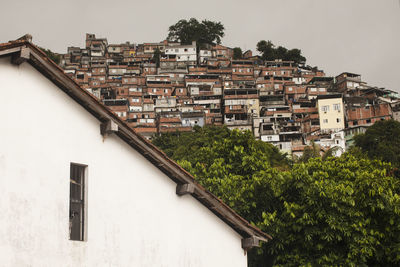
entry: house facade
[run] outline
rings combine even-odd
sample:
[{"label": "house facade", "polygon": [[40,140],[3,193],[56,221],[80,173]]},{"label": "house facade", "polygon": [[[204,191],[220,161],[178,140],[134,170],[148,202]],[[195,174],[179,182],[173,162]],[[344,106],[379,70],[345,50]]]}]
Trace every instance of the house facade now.
[{"label": "house facade", "polygon": [[0,107],[0,120],[2,124],[0,136],[0,182],[2,190],[0,204],[3,214],[0,219],[0,263],[4,266],[247,266],[246,250],[259,245],[259,240],[267,241],[270,237],[251,225],[195,181],[193,177],[132,129],[109,109],[71,79],[42,52],[28,41],[15,41],[0,45],[0,81],[3,99],[7,99]]},{"label": "house facade", "polygon": [[345,128],[344,119],[344,113],[342,97],[340,94],[334,95],[333,93],[332,95],[318,96],[317,101],[318,113],[319,111],[320,128],[322,132],[332,132],[339,131]]}]

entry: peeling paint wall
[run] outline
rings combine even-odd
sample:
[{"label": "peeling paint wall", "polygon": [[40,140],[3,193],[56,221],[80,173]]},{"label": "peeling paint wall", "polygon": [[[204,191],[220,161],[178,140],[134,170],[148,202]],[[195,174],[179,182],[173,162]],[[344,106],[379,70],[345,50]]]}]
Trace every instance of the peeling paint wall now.
[{"label": "peeling paint wall", "polygon": [[[103,141],[99,128],[99,122],[80,106],[27,63],[18,66],[10,65],[10,58],[1,58],[0,63],[0,87],[2,102],[0,106],[0,187],[2,191],[0,195],[0,260],[1,266],[192,266],[247,266],[247,258],[241,248],[241,237],[211,212],[189,195],[180,197],[175,194],[176,184],[116,136],[109,136]],[[69,241],[69,170],[71,162],[88,164],[87,193],[87,241]]]}]

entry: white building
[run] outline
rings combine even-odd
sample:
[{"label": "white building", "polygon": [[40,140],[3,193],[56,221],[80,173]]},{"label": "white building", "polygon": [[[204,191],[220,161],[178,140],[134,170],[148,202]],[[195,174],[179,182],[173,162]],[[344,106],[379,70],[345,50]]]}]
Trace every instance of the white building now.
[{"label": "white building", "polygon": [[213,195],[197,184],[194,178],[142,137],[136,133],[94,97],[81,88],[29,41],[16,41],[0,45],[0,85],[3,101],[0,110],[1,129],[0,134],[0,207],[2,214],[0,221],[0,266],[243,266],[247,266],[246,250],[258,245],[260,240],[267,241],[270,237],[251,225]]},{"label": "white building", "polygon": [[205,64],[209,58],[210,59],[212,57],[212,53],[211,50],[200,50],[199,53],[199,64]]},{"label": "white building", "polygon": [[330,138],[322,138],[314,143],[319,144],[322,148],[327,149],[333,149],[334,147],[334,151],[333,155],[337,157],[340,157],[346,150],[346,141],[344,133],[344,131],[341,131],[330,134]]},{"label": "white building", "polygon": [[321,132],[336,132],[344,129],[344,110],[342,98],[341,94],[334,94],[330,95],[321,95],[317,97],[317,105],[319,116],[320,126]]},{"label": "white building", "polygon": [[178,62],[188,61],[196,63],[197,59],[196,43],[197,42],[193,41],[192,45],[179,45],[167,46],[165,49],[165,55],[169,57],[175,57]]}]

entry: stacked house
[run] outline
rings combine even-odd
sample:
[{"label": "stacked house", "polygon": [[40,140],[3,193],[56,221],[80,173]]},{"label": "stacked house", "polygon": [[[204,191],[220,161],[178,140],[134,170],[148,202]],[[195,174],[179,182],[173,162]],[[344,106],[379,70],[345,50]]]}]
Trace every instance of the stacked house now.
[{"label": "stacked house", "polygon": [[338,146],[337,154],[344,152],[354,134],[361,132],[378,120],[400,119],[400,98],[396,92],[382,88],[373,87],[362,81],[360,75],[346,72],[334,77],[327,77],[323,71],[317,68],[282,60],[264,61],[258,56],[253,56],[251,51],[246,51],[241,59],[233,59],[233,49],[222,45],[208,45],[199,47],[195,42],[189,45],[166,41],[157,43],[132,44],[128,42],[121,44],[109,44],[105,38],[98,38],[93,34],[86,34],[86,48],[69,47],[60,64],[66,73],[85,89],[92,93],[137,132],[148,138],[163,132],[191,131],[194,126],[215,125],[226,125],[229,129],[251,130],[256,138],[273,144],[292,155],[301,155],[303,149],[313,141],[325,149]]}]

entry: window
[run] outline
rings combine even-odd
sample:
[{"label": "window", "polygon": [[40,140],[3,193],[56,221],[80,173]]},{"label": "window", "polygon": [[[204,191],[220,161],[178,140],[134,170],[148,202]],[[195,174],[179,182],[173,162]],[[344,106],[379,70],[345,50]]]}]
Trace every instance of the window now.
[{"label": "window", "polygon": [[335,110],[340,111],[341,107],[341,105],[339,104],[333,104],[334,111]]},{"label": "window", "polygon": [[329,105],[324,105],[326,106],[322,106],[321,109],[323,112],[328,112],[329,110]]},{"label": "window", "polygon": [[69,236],[70,240],[83,241],[85,240],[86,228],[85,230],[86,216],[86,207],[85,203],[86,199],[86,179],[85,175],[87,166],[86,165],[71,163],[70,166],[70,194],[69,217]]},{"label": "window", "polygon": [[328,123],[328,119],[323,119],[323,123]]},{"label": "window", "polygon": [[342,121],[340,120],[342,119],[338,118],[336,119],[337,123],[340,123]]}]

